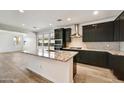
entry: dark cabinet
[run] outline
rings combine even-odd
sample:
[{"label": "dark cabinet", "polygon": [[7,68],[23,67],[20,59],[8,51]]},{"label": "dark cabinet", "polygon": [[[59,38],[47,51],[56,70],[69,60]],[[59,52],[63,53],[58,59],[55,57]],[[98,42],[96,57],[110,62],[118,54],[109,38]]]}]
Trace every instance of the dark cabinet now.
[{"label": "dark cabinet", "polygon": [[120,16],[120,41],[124,41],[124,11]]},{"label": "dark cabinet", "polygon": [[65,34],[66,42],[71,42],[71,28],[66,28],[65,30]]},{"label": "dark cabinet", "polygon": [[57,29],[55,29],[54,32],[55,42],[55,46],[54,44],[55,49],[60,49],[66,47],[66,44],[67,42],[71,42],[71,28],[65,28],[67,29],[61,28]]},{"label": "dark cabinet", "polygon": [[114,25],[113,27],[113,22],[106,22],[104,23],[95,24],[84,26],[83,27],[83,41],[86,42],[102,42],[109,41],[113,41],[113,40],[114,36],[113,38],[114,30],[113,32],[114,27],[113,29]]},{"label": "dark cabinet", "polygon": [[124,80],[124,56],[114,55],[110,55],[109,58],[109,65],[113,72],[116,77],[121,80]]},{"label": "dark cabinet", "polygon": [[74,63],[80,63],[89,65],[101,67],[108,68],[109,67],[109,63],[108,60],[109,62],[108,57],[109,53],[105,52],[95,51],[81,50],[74,50],[70,49],[72,50],[68,49],[64,49],[62,50],[71,51],[75,51],[79,53],[75,56],[74,55],[73,61],[74,59]]},{"label": "dark cabinet", "polygon": [[113,55],[107,52],[95,51],[79,50],[72,50],[68,49],[64,49],[62,50],[71,51],[75,51],[79,52],[73,59],[74,63],[79,63],[95,66],[102,67],[111,69],[113,73],[118,79],[123,80],[124,80],[124,56],[118,55]]},{"label": "dark cabinet", "polygon": [[90,51],[81,51],[76,55],[75,60],[76,62],[90,65],[102,67],[108,68],[108,53],[104,52]]},{"label": "dark cabinet", "polygon": [[120,17],[119,17],[115,19],[114,24],[114,41],[120,41]]},{"label": "dark cabinet", "polygon": [[95,26],[91,25],[87,25],[89,26],[83,26],[83,38],[82,38],[84,42],[88,42],[87,41],[91,42],[95,41],[95,34],[94,34],[96,31],[97,30]]},{"label": "dark cabinet", "polygon": [[[103,38],[102,41],[105,41],[103,40],[108,41],[113,41],[114,39],[114,25],[113,21],[111,22],[107,22],[103,24],[103,33],[102,31],[103,36],[102,34]],[[105,40],[105,38],[106,38],[106,39]]]},{"label": "dark cabinet", "polygon": [[64,30],[65,29],[61,28],[59,29],[55,29],[54,33],[55,39],[63,39],[63,38],[64,32],[63,34]]},{"label": "dark cabinet", "polygon": [[124,41],[124,12],[122,12],[114,21],[114,41]]},{"label": "dark cabinet", "polygon": [[55,29],[54,31],[55,45],[54,46],[55,50],[62,49],[60,48],[66,47],[66,44],[64,36],[65,35],[64,31],[65,33],[65,29],[63,28],[58,28],[60,29]]}]

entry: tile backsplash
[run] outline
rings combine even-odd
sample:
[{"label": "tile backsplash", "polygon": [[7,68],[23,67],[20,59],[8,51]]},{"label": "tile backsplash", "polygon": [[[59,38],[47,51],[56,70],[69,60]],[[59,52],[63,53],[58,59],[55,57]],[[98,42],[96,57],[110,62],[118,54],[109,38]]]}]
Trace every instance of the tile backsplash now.
[{"label": "tile backsplash", "polygon": [[120,49],[120,43],[118,42],[89,42],[91,43],[88,42],[86,43],[85,43],[87,47],[87,49],[94,49],[107,50],[115,50],[119,51]]},{"label": "tile backsplash", "polygon": [[[68,47],[82,47],[82,49],[93,49],[106,50],[115,50],[119,51],[120,49],[120,42],[82,42],[82,38],[72,38],[72,42],[68,43],[67,46]],[[124,48],[123,47],[123,49],[124,49]]]}]

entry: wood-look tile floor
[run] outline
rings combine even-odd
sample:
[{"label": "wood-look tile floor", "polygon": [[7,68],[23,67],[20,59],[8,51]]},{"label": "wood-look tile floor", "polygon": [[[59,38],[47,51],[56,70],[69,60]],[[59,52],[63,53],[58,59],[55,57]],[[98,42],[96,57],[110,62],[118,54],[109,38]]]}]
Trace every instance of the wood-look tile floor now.
[{"label": "wood-look tile floor", "polygon": [[[22,55],[23,57],[23,54],[15,58],[15,55],[18,55],[18,53],[7,53],[3,54],[0,54],[0,83],[50,83],[52,82],[48,80],[43,77],[36,74],[26,69],[25,62],[26,61],[20,61],[21,57]],[[77,73],[74,80],[75,83],[119,83],[124,82],[119,80],[112,74],[112,72],[108,69],[106,69],[92,66],[81,64],[77,64]],[[27,57],[26,56],[25,54],[25,57],[26,58],[29,58]]]},{"label": "wood-look tile floor", "polygon": [[97,67],[88,65],[82,64],[77,63],[77,75],[75,77],[75,83],[123,83],[124,81],[118,80],[113,74],[111,70],[104,68]]}]

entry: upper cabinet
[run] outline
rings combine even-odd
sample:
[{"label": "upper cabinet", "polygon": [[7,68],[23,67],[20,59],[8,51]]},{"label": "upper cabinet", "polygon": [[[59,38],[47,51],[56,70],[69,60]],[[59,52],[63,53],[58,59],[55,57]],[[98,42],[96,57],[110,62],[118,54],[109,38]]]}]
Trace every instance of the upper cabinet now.
[{"label": "upper cabinet", "polygon": [[66,42],[71,42],[71,28],[66,28],[65,30],[65,34]]},{"label": "upper cabinet", "polygon": [[120,17],[119,17],[115,19],[114,24],[114,41],[120,41]]},{"label": "upper cabinet", "polygon": [[120,15],[119,19],[120,17],[120,41],[124,41],[124,12]]},{"label": "upper cabinet", "polygon": [[[60,48],[61,48],[66,47],[66,43],[69,42],[71,42],[71,28],[65,28],[67,29],[63,28],[58,28],[60,29],[56,29],[54,30],[55,42],[55,48],[59,47]],[[60,46],[61,44],[61,47]]]},{"label": "upper cabinet", "polygon": [[83,38],[82,38],[84,42],[103,42],[110,41],[108,42],[113,41],[114,37],[114,32],[113,28],[114,30],[113,26],[114,28],[113,22],[106,22],[104,23],[95,24],[84,26],[83,27]]},{"label": "upper cabinet", "polygon": [[114,41],[124,41],[124,12],[123,12],[115,19],[114,24]]},{"label": "upper cabinet", "polygon": [[124,41],[124,12],[122,12],[115,20],[111,22],[107,22],[103,23],[95,24],[84,26],[83,27],[83,36],[82,38],[84,42],[104,42],[119,41]]},{"label": "upper cabinet", "polygon": [[56,39],[62,39],[64,35],[63,30],[64,32],[64,28],[59,28],[61,29],[55,29],[54,32],[55,36],[54,34],[55,38]]},{"label": "upper cabinet", "polygon": [[88,41],[91,42],[95,41],[95,34],[94,34],[97,30],[95,25],[89,25],[87,26],[83,26],[83,41],[86,42]]}]

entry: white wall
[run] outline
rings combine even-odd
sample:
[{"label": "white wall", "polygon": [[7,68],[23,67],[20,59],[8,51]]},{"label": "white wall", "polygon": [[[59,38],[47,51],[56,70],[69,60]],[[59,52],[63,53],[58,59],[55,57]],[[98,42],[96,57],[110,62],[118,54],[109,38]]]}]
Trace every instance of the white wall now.
[{"label": "white wall", "polygon": [[23,47],[23,51],[29,52],[30,53],[34,53],[35,55],[36,51],[36,34],[31,32],[27,33],[23,36],[24,40],[25,42],[26,40],[26,42]]},{"label": "white wall", "polygon": [[[8,52],[15,51],[19,51],[23,49],[23,33],[13,32],[12,31],[10,32],[11,31],[0,30],[0,52]],[[16,36],[19,36],[20,37],[20,41],[19,44],[15,44],[15,41],[12,39]]]}]

